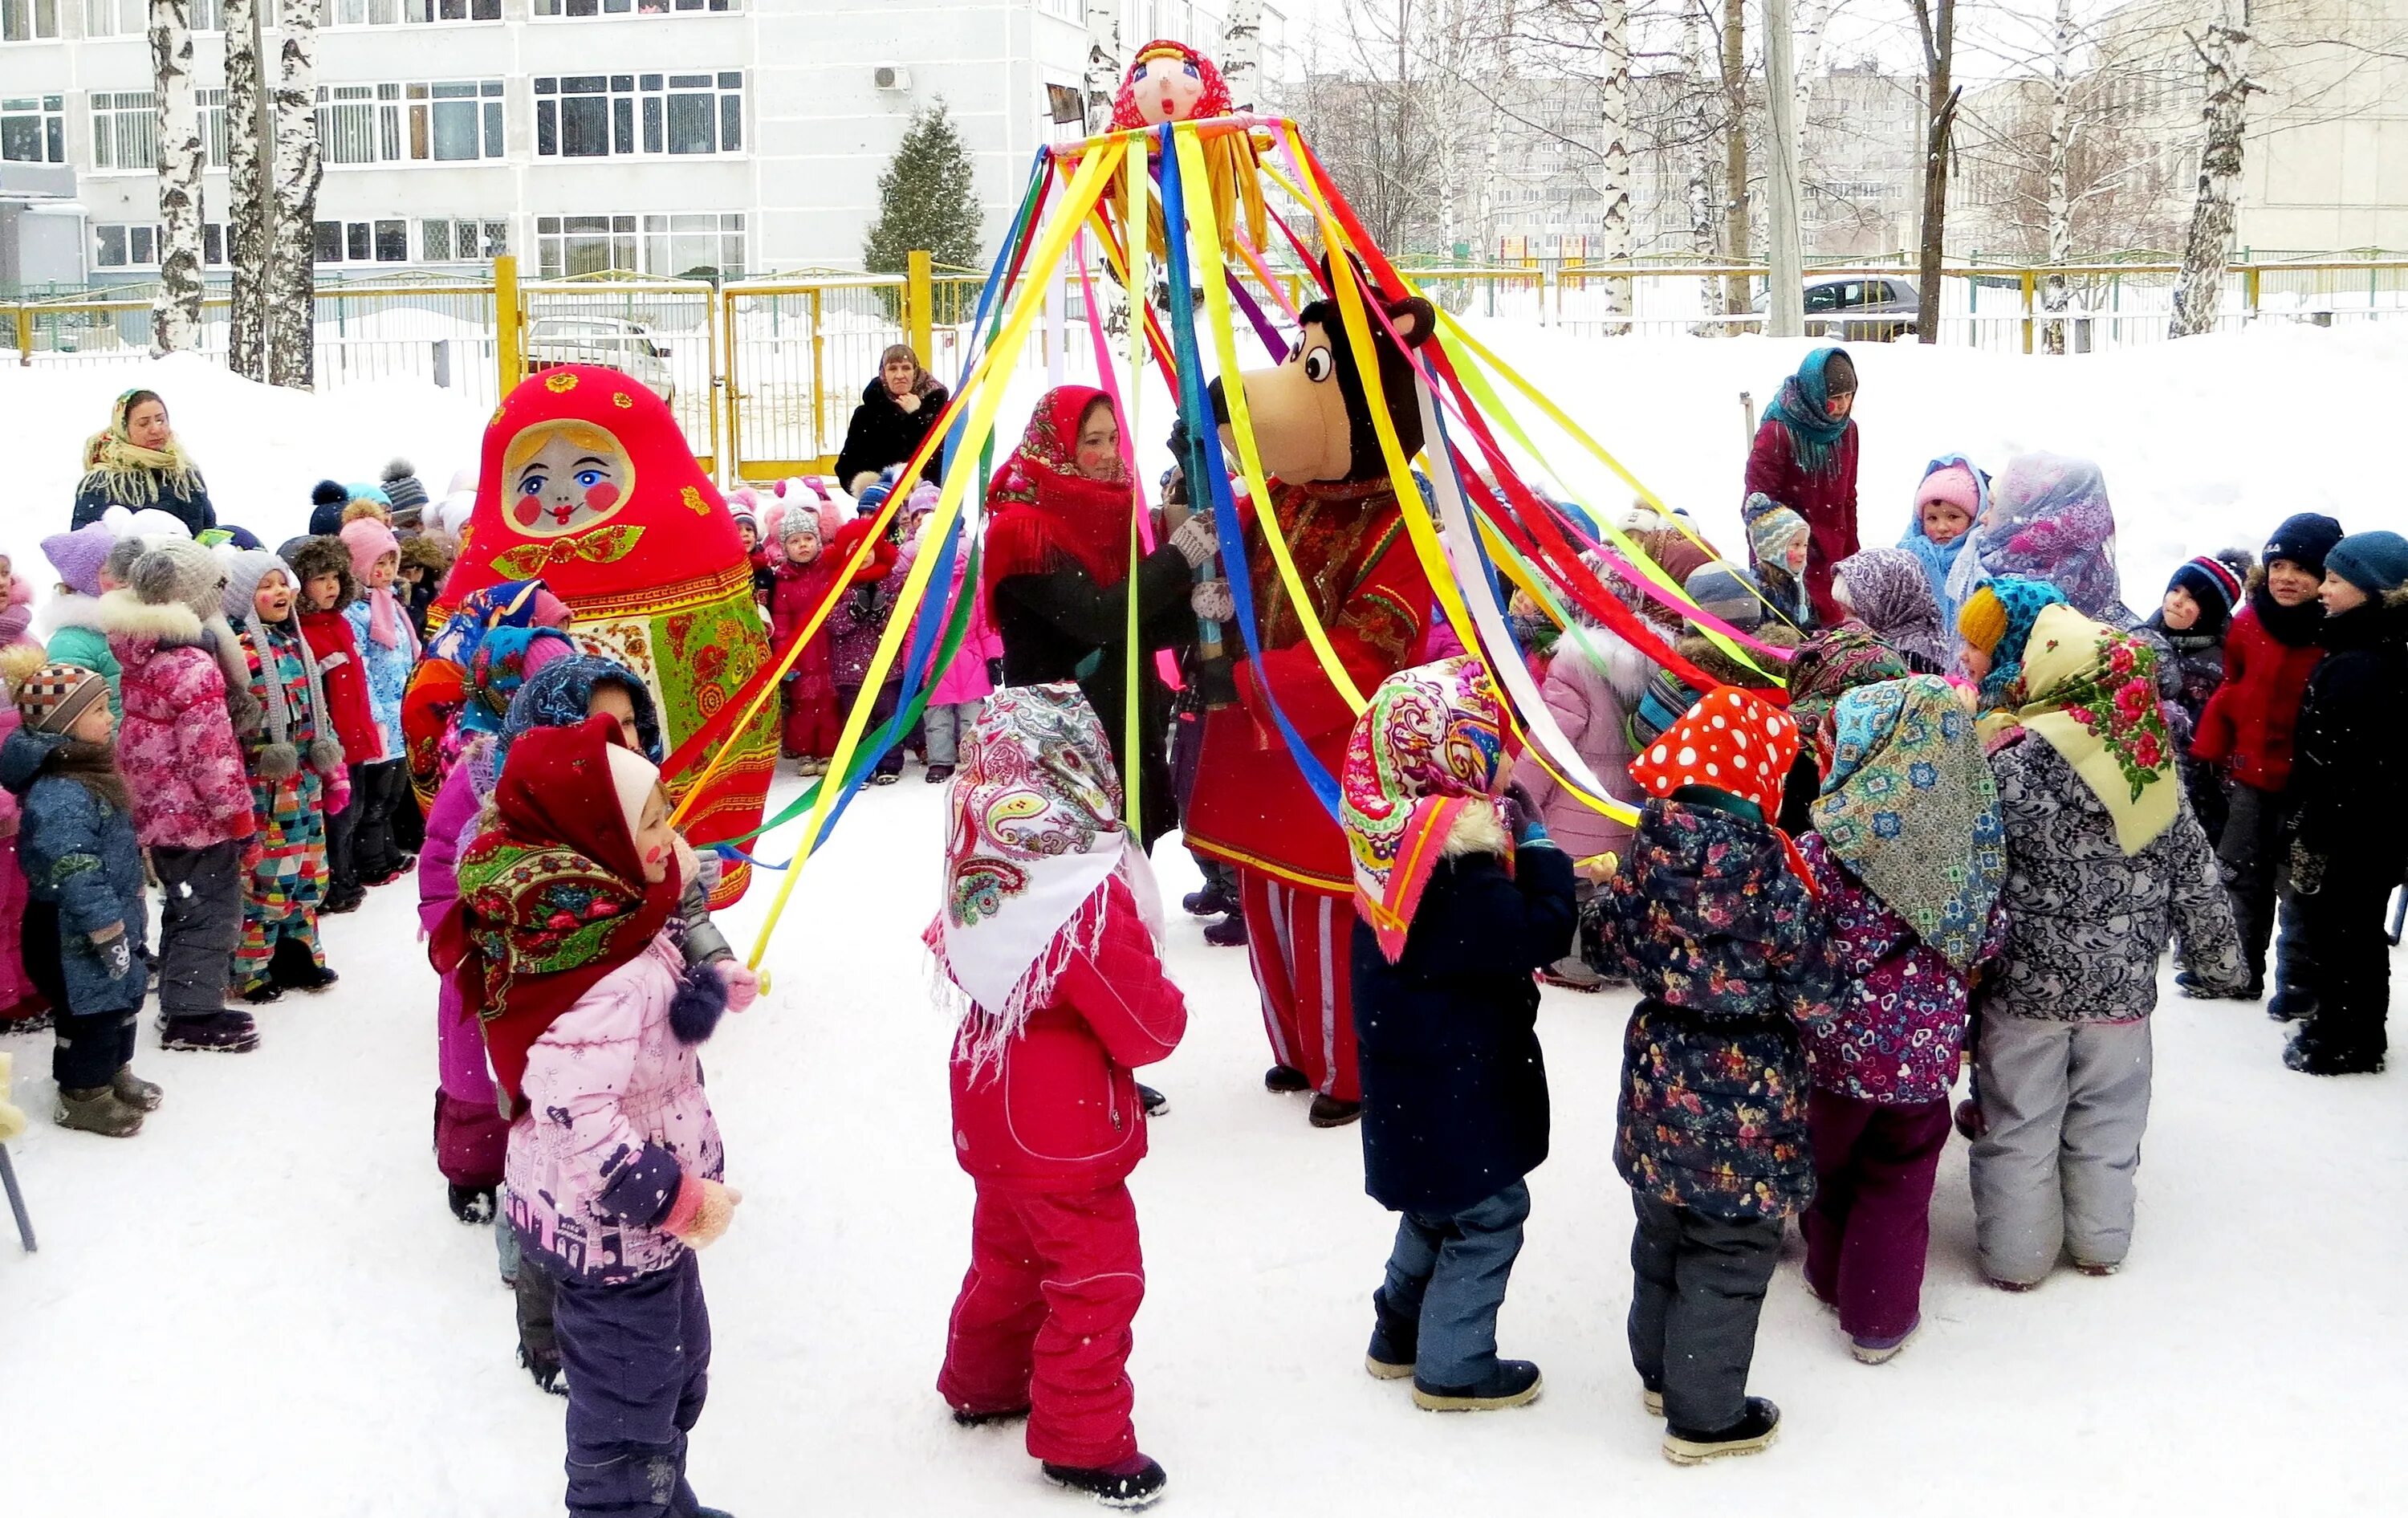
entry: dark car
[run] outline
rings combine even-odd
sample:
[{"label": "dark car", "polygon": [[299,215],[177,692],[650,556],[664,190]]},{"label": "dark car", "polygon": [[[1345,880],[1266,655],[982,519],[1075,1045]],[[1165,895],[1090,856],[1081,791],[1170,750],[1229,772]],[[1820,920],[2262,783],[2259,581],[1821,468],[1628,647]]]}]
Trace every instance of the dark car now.
[{"label": "dark car", "polygon": [[[1804,336],[1853,342],[1888,341],[1916,336],[1920,304],[1914,283],[1903,276],[1849,276],[1822,277],[1807,280],[1804,292]],[[1768,297],[1758,296],[1756,308],[1763,310]]]}]

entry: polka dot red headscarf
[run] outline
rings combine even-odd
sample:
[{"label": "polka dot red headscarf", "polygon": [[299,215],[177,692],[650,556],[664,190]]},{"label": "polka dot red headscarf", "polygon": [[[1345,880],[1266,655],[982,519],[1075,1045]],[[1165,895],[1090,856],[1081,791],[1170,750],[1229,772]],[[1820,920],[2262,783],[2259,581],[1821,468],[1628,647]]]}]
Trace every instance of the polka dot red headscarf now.
[{"label": "polka dot red headscarf", "polygon": [[[1685,785],[1703,785],[1756,804],[1770,827],[1780,814],[1785,779],[1800,749],[1796,721],[1754,693],[1726,685],[1709,692],[1631,763],[1628,773],[1649,796],[1665,797]],[[1807,878],[1793,845],[1783,836],[1794,870]]]}]

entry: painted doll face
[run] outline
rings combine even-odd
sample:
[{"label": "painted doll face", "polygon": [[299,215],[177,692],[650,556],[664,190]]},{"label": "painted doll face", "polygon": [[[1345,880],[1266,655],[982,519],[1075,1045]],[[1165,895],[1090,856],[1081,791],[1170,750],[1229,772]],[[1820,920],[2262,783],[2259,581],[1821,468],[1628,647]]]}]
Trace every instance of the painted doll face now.
[{"label": "painted doll face", "polygon": [[1140,64],[1133,81],[1132,95],[1144,121],[1150,123],[1187,120],[1203,93],[1203,81],[1197,66],[1178,56],[1156,57]]},{"label": "painted doll face", "polygon": [[617,440],[596,427],[577,424],[552,430],[533,451],[510,468],[506,481],[508,520],[519,532],[533,537],[556,537],[581,532],[613,516],[628,498],[634,484],[634,467]]}]

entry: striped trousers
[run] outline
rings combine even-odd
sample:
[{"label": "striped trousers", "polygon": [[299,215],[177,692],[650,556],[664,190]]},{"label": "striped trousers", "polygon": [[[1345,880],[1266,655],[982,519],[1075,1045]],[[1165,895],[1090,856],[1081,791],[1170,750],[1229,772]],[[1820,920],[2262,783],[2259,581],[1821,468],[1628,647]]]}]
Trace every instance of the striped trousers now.
[{"label": "striped trousers", "polygon": [[1314,1090],[1347,1103],[1360,1100],[1355,1033],[1351,1006],[1351,946],[1354,914],[1350,895],[1310,889],[1243,866],[1236,867],[1239,895],[1268,1038],[1277,1063],[1303,1070]]}]

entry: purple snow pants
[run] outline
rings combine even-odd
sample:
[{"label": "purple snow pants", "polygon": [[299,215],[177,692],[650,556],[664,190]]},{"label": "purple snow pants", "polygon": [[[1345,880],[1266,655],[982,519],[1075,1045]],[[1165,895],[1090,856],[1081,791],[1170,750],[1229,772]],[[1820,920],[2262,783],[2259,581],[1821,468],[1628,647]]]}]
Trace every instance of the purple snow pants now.
[{"label": "purple snow pants", "polygon": [[1928,1243],[1929,1209],[1938,1162],[1952,1121],[1947,1097],[1925,1103],[1890,1107],[1815,1088],[1811,1092],[1808,1117],[1818,1185],[1817,1197],[1801,1221],[1808,1250],[1806,1274],[1812,1291],[1838,1308],[1842,1330],[1857,1340],[1886,1345],[1904,1338],[1919,1322],[1919,1297]]},{"label": "purple snow pants", "polygon": [[598,1285],[560,1279],[554,1305],[555,1330],[568,1383],[566,1420],[566,1507],[571,1518],[653,1518],[694,1512],[697,1503],[684,1478],[688,1433],[697,1421],[705,1400],[711,1345],[708,1314],[695,1253],[688,1250],[674,1266],[624,1284]]}]

